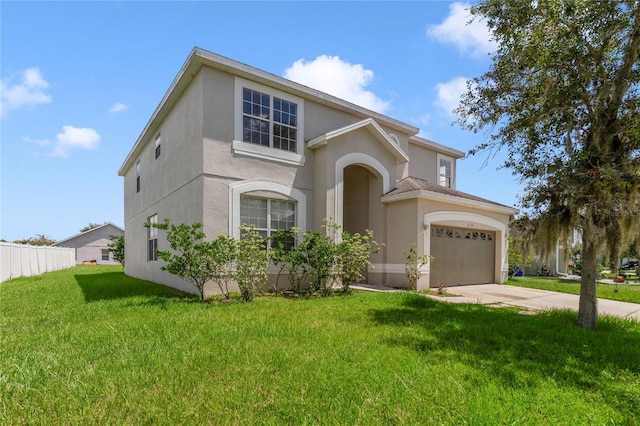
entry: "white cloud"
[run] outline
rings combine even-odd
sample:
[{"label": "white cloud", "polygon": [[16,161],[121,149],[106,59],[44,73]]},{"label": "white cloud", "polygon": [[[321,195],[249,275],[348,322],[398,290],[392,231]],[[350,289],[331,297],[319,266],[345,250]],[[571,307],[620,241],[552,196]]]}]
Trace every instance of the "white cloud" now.
[{"label": "white cloud", "polygon": [[63,131],[57,134],[57,141],[53,152],[51,155],[55,157],[67,157],[69,150],[75,149],[94,150],[98,148],[102,137],[92,128],[78,128],[71,126],[63,126]]},{"label": "white cloud", "polygon": [[459,76],[445,83],[439,83],[436,85],[437,93],[437,99],[434,104],[449,114],[454,115],[453,110],[458,107],[461,97],[467,90],[467,78]]},{"label": "white cloud", "polygon": [[365,69],[362,64],[352,64],[341,59],[337,56],[321,55],[311,62],[300,59],[294,62],[291,67],[287,68],[284,73],[285,78],[327,93],[372,110],[383,113],[389,108],[389,102],[383,100],[364,88],[374,79],[374,71]]},{"label": "white cloud", "polygon": [[485,20],[476,18],[470,23],[472,16],[470,11],[471,5],[468,3],[455,2],[450,5],[450,13],[442,23],[438,25],[429,26],[427,34],[440,42],[445,43],[454,44],[463,53],[470,52],[470,56],[481,57],[496,50],[496,44],[491,38],[491,34]]},{"label": "white cloud", "polygon": [[49,84],[43,77],[38,67],[32,67],[21,73],[21,81],[17,83],[12,82],[10,78],[0,81],[0,116],[4,117],[9,111],[24,108],[32,108],[40,104],[51,103],[51,95],[44,93]]},{"label": "white cloud", "polygon": [[114,105],[109,108],[108,112],[111,113],[118,113],[123,111],[128,110],[128,106],[120,102],[116,102]]}]

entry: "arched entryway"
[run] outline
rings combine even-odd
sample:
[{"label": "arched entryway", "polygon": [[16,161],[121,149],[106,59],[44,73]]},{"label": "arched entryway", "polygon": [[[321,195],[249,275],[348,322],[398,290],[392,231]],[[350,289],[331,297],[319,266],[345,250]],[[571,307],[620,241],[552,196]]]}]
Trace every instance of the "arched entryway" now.
[{"label": "arched entryway", "polygon": [[357,232],[363,234],[369,228],[371,185],[375,185],[375,182],[370,182],[376,178],[369,170],[364,167],[356,165],[351,165],[344,169],[343,211],[343,230],[353,233]]},{"label": "arched entryway", "polygon": [[[342,214],[341,221],[342,230],[351,233],[364,234],[367,229],[373,230],[375,238],[379,240],[382,236],[384,228],[384,210],[381,205],[380,198],[383,192],[383,179],[375,170],[371,170],[367,165],[353,164],[343,168],[343,186],[342,197],[340,201]],[[377,253],[372,259],[373,263],[381,262]],[[364,270],[365,281],[368,281],[368,273]]]}]

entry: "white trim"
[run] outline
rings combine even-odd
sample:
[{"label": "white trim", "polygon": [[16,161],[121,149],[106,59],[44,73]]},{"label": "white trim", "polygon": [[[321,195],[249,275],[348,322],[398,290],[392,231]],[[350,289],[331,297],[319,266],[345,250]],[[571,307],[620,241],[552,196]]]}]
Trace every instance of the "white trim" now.
[{"label": "white trim", "polygon": [[[456,164],[454,158],[450,157],[450,156],[439,153],[437,153],[437,179],[436,181],[438,185],[443,187],[452,189],[456,189]],[[450,181],[450,186],[442,185],[440,182],[440,176],[441,178],[440,170],[441,166],[440,165],[441,160],[449,161],[451,166],[450,174],[451,172]]]},{"label": "white trim", "polygon": [[347,154],[341,157],[336,161],[335,166],[334,204],[334,219],[337,225],[343,227],[343,213],[344,169],[350,165],[364,165],[371,169],[375,170],[382,178],[383,182],[383,193],[390,191],[390,173],[378,160],[373,157],[363,153],[356,152]]},{"label": "white trim", "polygon": [[297,202],[296,211],[296,226],[301,229],[301,233],[306,232],[306,195],[299,190],[283,183],[274,180],[266,179],[250,179],[236,182],[229,185],[229,236],[240,238],[240,196],[245,193],[256,191],[272,191],[284,195]]},{"label": "white trim", "polygon": [[287,151],[249,143],[236,140],[232,141],[232,150],[234,154],[271,161],[274,161],[286,164],[298,166],[303,166],[305,163],[305,157],[299,154]]}]

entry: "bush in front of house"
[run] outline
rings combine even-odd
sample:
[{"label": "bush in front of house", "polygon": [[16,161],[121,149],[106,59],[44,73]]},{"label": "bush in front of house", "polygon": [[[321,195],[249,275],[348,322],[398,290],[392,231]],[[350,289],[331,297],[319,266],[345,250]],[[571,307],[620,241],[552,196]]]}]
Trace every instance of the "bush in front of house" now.
[{"label": "bush in front of house", "polygon": [[361,281],[367,268],[372,267],[370,256],[378,251],[380,246],[373,238],[373,232],[367,229],[364,234],[340,232],[340,227],[331,219],[326,219],[322,231],[310,230],[301,235],[298,228],[274,233],[270,238],[271,246],[267,251],[267,242],[254,227],[241,226],[240,239],[219,235],[214,241],[206,241],[202,223],[173,225],[167,218],[163,223],[144,225],[164,230],[171,249],[157,252],[158,258],[167,262],[161,269],[178,276],[195,286],[204,301],[204,285],[210,281],[216,283],[224,297],[229,299],[229,282],[236,281],[243,301],[251,301],[257,293],[265,290],[268,279],[268,266],[270,262],[280,268],[274,290],[279,293],[278,280],[283,272],[287,274],[292,291],[297,294],[310,293],[326,296],[333,294],[335,286],[339,286],[343,292],[347,292],[353,282]]},{"label": "bush in front of house", "polygon": [[[328,296],[333,294],[335,286],[339,286],[343,292],[348,292],[351,284],[364,279],[364,273],[371,265],[370,256],[379,251],[380,246],[373,238],[372,230],[366,230],[364,234],[345,232],[340,232],[340,227],[330,218],[325,220],[321,231],[310,230],[301,235],[299,228],[293,228],[288,231],[280,231],[273,234],[270,253],[272,262],[279,267],[279,276],[284,272],[288,277],[291,289],[295,294],[318,294],[322,296]],[[290,245],[291,240],[295,240],[298,244]]]}]

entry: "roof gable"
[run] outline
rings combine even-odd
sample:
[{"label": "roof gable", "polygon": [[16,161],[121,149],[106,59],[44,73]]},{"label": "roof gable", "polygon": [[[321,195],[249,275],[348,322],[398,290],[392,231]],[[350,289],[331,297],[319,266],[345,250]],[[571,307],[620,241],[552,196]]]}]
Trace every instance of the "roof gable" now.
[{"label": "roof gable", "polygon": [[396,159],[400,163],[404,163],[409,161],[409,157],[389,136],[371,117],[366,119],[334,130],[321,135],[307,142],[307,147],[311,149],[316,149],[327,144],[332,140],[346,134],[363,128],[369,131]]}]

